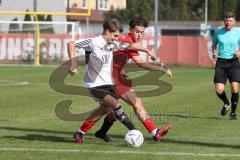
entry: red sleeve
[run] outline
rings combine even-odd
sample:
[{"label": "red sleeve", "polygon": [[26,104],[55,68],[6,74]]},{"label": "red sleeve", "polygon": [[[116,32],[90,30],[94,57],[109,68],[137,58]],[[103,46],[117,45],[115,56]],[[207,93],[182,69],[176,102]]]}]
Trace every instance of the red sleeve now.
[{"label": "red sleeve", "polygon": [[[119,37],[117,41],[120,42],[133,43],[129,37],[129,34],[126,34],[126,35]],[[126,50],[124,52],[129,56],[127,57],[132,58],[134,56],[139,56],[139,55],[138,51],[132,50]]]},{"label": "red sleeve", "polygon": [[117,41],[119,42],[123,42],[124,40],[124,36],[120,36],[122,37],[118,37]]},{"label": "red sleeve", "polygon": [[128,50],[124,52],[127,53],[129,58],[132,58],[134,56],[139,56],[139,55],[138,51]]}]

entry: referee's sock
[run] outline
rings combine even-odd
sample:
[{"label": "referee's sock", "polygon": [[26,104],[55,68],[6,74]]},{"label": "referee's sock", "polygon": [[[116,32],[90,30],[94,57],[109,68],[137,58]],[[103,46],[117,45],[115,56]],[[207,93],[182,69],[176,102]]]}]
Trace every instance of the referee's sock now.
[{"label": "referee's sock", "polygon": [[123,124],[130,130],[135,129],[135,127],[126,114],[124,113],[122,108],[121,107],[120,105],[119,107],[117,107],[114,111],[114,113],[117,119]]},{"label": "referee's sock", "polygon": [[231,102],[231,113],[236,113],[236,110],[239,98],[239,92],[235,93],[232,93]]},{"label": "referee's sock", "polygon": [[224,90],[221,94],[216,92],[218,97],[225,103],[223,104],[228,104],[229,106],[229,100],[226,95],[225,91]]}]

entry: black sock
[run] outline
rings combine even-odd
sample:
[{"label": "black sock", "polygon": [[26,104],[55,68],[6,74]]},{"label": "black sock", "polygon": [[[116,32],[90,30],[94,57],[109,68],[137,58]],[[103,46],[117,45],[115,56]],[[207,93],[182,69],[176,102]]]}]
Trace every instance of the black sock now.
[{"label": "black sock", "polygon": [[105,116],[104,121],[101,128],[100,128],[99,132],[104,135],[107,134],[107,133],[113,124],[116,120],[108,117],[109,116]]},{"label": "black sock", "polygon": [[232,107],[231,112],[231,113],[235,113],[236,111],[237,106],[239,98],[239,93],[238,92],[236,93],[232,93],[231,102],[231,109]]},{"label": "black sock", "polygon": [[128,117],[127,116],[123,111],[123,110],[120,105],[119,107],[117,107],[114,111],[116,118],[130,130],[135,129],[135,127]]},{"label": "black sock", "polygon": [[229,104],[229,101],[226,95],[225,91],[222,91],[224,92],[220,94],[218,93],[217,92],[218,97],[225,103],[223,104]]}]

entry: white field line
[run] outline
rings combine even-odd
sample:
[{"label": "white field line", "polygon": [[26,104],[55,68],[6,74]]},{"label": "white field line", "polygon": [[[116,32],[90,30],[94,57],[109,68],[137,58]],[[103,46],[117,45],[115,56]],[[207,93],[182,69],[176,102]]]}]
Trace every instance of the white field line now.
[{"label": "white field line", "polygon": [[0,80],[0,86],[15,86],[28,85],[29,83],[30,82],[24,81],[20,81],[6,80]]},{"label": "white field line", "polygon": [[75,153],[77,152],[92,153],[115,154],[126,154],[151,155],[171,156],[183,156],[194,157],[192,156],[201,157],[240,157],[240,154],[231,154],[213,153],[200,153],[182,152],[156,152],[138,151],[134,151],[120,150],[116,151],[92,150],[87,150],[63,149],[57,149],[39,148],[0,148],[0,151],[21,152],[56,152],[69,153],[73,152]]}]

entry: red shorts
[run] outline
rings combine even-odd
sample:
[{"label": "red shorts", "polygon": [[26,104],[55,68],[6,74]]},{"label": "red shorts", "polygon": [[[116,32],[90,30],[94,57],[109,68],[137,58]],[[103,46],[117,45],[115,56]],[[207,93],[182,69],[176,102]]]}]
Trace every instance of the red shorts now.
[{"label": "red shorts", "polygon": [[115,81],[115,88],[117,96],[121,97],[121,95],[122,95],[131,89],[132,85],[131,79],[130,81],[127,77],[128,76],[122,75],[116,80]]}]

